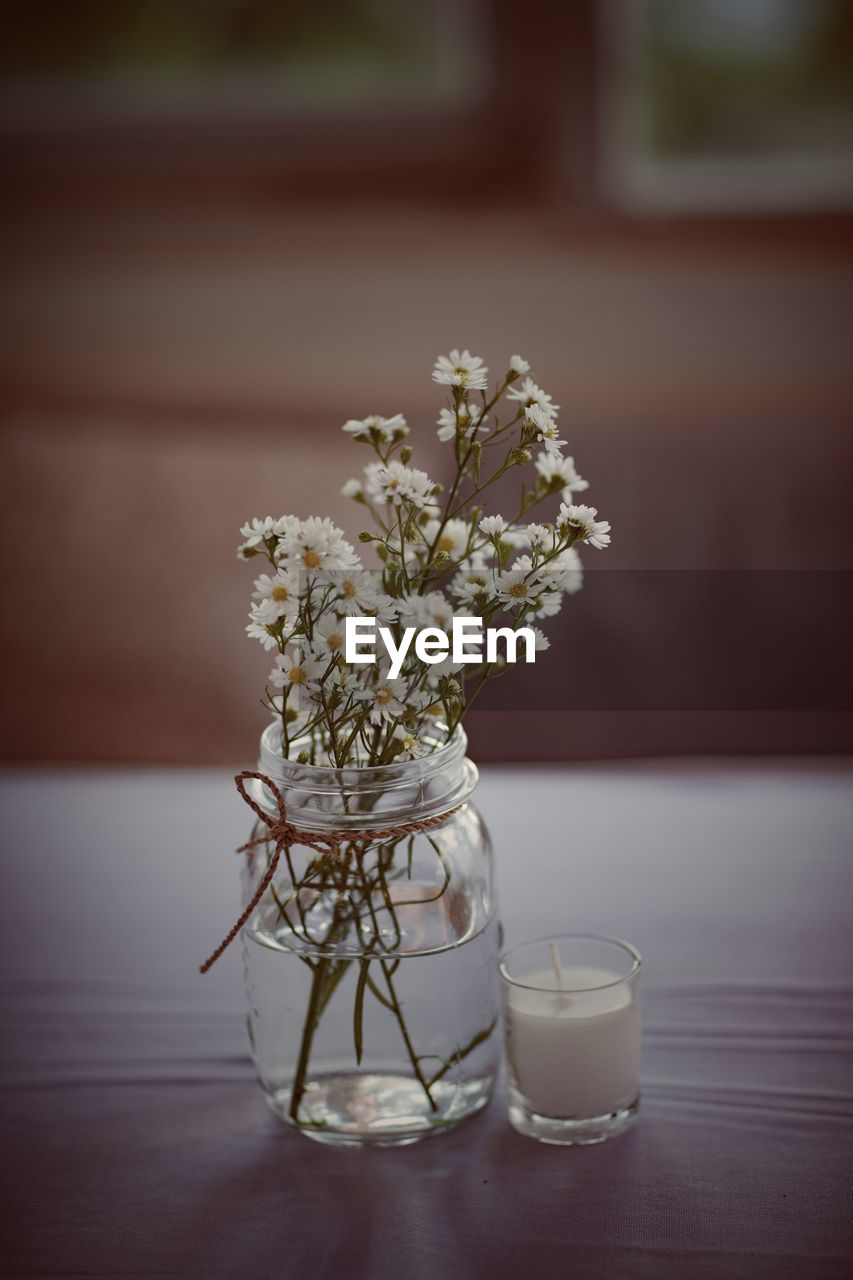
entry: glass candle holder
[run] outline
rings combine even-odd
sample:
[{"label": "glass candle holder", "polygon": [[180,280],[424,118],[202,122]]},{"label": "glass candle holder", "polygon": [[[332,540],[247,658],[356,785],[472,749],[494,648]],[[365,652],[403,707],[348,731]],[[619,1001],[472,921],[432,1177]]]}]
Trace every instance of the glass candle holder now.
[{"label": "glass candle holder", "polygon": [[568,1145],[597,1143],[622,1131],[633,1121],[639,1106],[640,1022],[640,954],[632,945],[614,938],[574,933],[524,943],[506,952],[500,959],[509,1081],[509,1119],[516,1131],[546,1143]]}]

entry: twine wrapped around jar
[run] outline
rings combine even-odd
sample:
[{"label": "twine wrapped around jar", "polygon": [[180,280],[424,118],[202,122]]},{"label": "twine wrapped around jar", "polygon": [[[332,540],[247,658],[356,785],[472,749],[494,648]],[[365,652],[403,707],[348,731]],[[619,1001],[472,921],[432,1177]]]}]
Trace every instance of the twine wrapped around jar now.
[{"label": "twine wrapped around jar", "polygon": [[[333,832],[323,834],[298,828],[289,822],[285,798],[276,783],[265,774],[257,771],[243,771],[235,776],[235,783],[241,796],[268,830],[238,847],[237,853],[249,853],[258,846],[273,841],[274,847],[269,865],[249,903],[223,940],[200,967],[200,973],[205,974],[237,936],[263,897],[273,879],[282,853],[294,845],[302,845],[335,859],[341,856],[341,842],[354,844],[351,833]],[[432,829],[445,823],[448,817],[462,807],[458,805],[442,813],[414,822],[393,826],[360,830],[358,843],[364,849],[380,839],[395,839]],[[278,814],[274,819],[247,793],[244,783],[249,780],[256,780],[262,783],[275,798]]]}]

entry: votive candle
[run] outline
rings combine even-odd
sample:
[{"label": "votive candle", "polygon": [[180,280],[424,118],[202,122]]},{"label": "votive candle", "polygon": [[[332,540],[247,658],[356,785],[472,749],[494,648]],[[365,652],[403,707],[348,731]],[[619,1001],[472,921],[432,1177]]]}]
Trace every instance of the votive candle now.
[{"label": "votive candle", "polygon": [[595,935],[571,934],[521,945],[501,958],[509,1084],[509,1116],[515,1129],[544,1141],[565,1144],[596,1142],[624,1129],[636,1113],[640,1090],[640,1024],[639,979],[641,959],[635,948],[619,940]]}]

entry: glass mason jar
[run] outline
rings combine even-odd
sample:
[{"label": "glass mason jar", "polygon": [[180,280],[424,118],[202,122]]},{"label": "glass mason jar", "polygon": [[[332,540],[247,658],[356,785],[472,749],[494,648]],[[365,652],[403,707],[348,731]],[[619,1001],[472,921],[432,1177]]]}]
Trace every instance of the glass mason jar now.
[{"label": "glass mason jar", "polygon": [[[338,837],[338,855],[295,844],[285,851],[271,884],[242,933],[252,1055],[272,1111],[311,1137],[334,1145],[403,1144],[440,1131],[481,1110],[489,1099],[498,1063],[499,988],[497,971],[500,937],[489,836],[471,797],[479,777],[460,728],[448,743],[421,759],[373,767],[316,766],[281,757],[279,725],[273,723],[261,737],[259,770],[277,785],[286,801],[288,822],[300,830]],[[272,840],[263,840],[247,854],[243,877],[244,903],[251,901],[273,853]],[[248,788],[253,799],[272,817],[279,816],[274,796],[259,780]],[[427,829],[393,837],[373,837],[370,830],[422,823],[435,820]],[[262,838],[268,829],[259,821],[251,834]]]}]

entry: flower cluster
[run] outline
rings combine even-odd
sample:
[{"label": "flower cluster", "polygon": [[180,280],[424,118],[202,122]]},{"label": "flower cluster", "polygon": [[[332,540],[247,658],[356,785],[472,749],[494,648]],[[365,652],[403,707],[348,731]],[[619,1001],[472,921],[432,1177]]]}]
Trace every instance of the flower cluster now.
[{"label": "flower cluster", "polygon": [[[349,616],[372,616],[399,635],[406,626],[433,627],[449,633],[453,617],[480,617],[484,625],[530,625],[542,650],[549,642],[537,624],[558,614],[566,597],[581,587],[580,542],[601,550],[610,543],[610,524],[597,518],[596,508],[574,502],[589,487],[565,452],[557,421],[560,406],[528,376],[529,362],[515,354],[490,396],[485,363],[467,350],[437,358],[432,380],[449,388],[450,400],[437,417],[438,437],[452,448],[453,472],[446,490],[412,463],[408,424],[402,414],[348,420],[342,428],[354,441],[369,446],[375,456],[342,491],[368,511],[373,526],[359,537],[378,557],[379,569],[369,569],[333,521],[315,516],[254,519],[243,526],[239,558],[265,557],[267,570],[257,577],[247,633],[276,656],[266,686],[266,704],[281,719],[283,752],[317,763],[376,763],[418,757],[447,739],[487,680],[506,672],[500,659],[475,669],[448,659],[428,665],[410,655],[396,679],[380,664],[350,666],[344,659],[345,620]],[[486,512],[485,494],[498,479],[515,469],[532,478],[521,482],[517,511],[510,517]],[[550,498],[560,505],[551,519],[530,523],[528,513]]]}]

